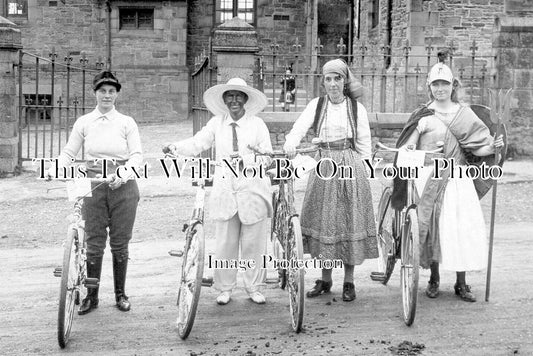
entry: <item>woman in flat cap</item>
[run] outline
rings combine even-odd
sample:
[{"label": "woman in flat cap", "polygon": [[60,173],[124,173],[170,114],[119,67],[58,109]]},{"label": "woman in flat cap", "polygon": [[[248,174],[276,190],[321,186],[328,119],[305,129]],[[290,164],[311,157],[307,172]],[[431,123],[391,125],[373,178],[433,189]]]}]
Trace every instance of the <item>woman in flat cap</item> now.
[{"label": "woman in flat cap", "polygon": [[[125,285],[129,253],[128,248],[132,233],[139,197],[139,191],[136,181],[132,179],[132,168],[139,168],[143,160],[141,142],[137,125],[133,118],[119,113],[114,107],[122,85],[110,71],[103,71],[94,77],[92,86],[97,104],[94,110],[78,118],[74,124],[68,141],[58,158],[58,167],[67,167],[74,162],[82,146],[85,152],[88,177],[94,177],[103,172],[102,160],[106,160],[108,176],[113,178],[111,183],[98,186],[92,193],[92,197],[84,198],[83,213],[87,238],[87,277],[100,279],[104,252],[109,229],[109,242],[111,250],[114,280],[114,287],[116,307],[122,311],[129,311],[131,306],[125,291]],[[81,315],[86,314],[99,306],[98,288],[90,289],[77,312]],[[53,177],[56,167],[49,167],[48,176]],[[119,168],[123,174],[115,174]]]},{"label": "woman in flat cap", "polygon": [[[306,107],[287,136],[283,149],[290,154],[294,154],[297,146],[310,128],[314,129],[315,133],[321,140],[317,160],[329,159],[340,165],[353,167],[353,176],[349,179],[339,179],[338,173],[330,179],[323,179],[315,174],[310,175],[302,209],[301,222],[304,241],[313,257],[320,259],[342,260],[344,267],[344,279],[342,297],[343,301],[353,301],[356,297],[354,282],[354,266],[362,264],[365,259],[378,257],[376,234],[371,192],[364,165],[362,160],[371,157],[371,138],[368,118],[366,108],[356,100],[362,95],[362,87],[354,77],[346,63],[339,58],[328,62],[322,67],[322,81],[327,94],[323,97],[313,99]],[[331,291],[332,283],[332,269],[322,269],[322,278],[316,281],[314,288],[307,292],[307,297],[312,298]],[[323,164],[320,174],[324,177],[331,177],[333,164]]]}]

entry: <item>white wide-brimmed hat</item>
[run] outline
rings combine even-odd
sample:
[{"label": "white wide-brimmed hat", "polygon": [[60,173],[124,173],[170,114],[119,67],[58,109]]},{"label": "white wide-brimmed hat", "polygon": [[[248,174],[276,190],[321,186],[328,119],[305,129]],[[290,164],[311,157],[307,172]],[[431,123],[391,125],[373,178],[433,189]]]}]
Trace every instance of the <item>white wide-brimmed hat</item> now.
[{"label": "white wide-brimmed hat", "polygon": [[428,85],[432,83],[437,80],[443,80],[452,83],[454,77],[452,72],[450,68],[445,64],[441,62],[439,62],[432,67],[428,75],[427,81]]},{"label": "white wide-brimmed hat", "polygon": [[262,111],[267,106],[267,97],[260,91],[247,85],[246,81],[240,78],[232,78],[225,84],[218,84],[206,90],[203,96],[204,105],[215,115],[223,115],[229,112],[229,110],[224,102],[223,97],[224,92],[234,90],[244,92],[248,97],[248,99],[244,106],[245,112],[249,115],[253,116]]}]

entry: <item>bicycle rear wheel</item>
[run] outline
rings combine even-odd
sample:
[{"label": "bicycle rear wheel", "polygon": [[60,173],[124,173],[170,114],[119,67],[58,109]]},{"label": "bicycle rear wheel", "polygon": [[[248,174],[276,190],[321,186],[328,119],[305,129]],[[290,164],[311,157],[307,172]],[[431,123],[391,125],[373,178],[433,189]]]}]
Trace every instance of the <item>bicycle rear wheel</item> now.
[{"label": "bicycle rear wheel", "polygon": [[304,274],[305,272],[303,268],[298,268],[298,265],[294,266],[292,264],[303,260],[303,247],[302,236],[299,218],[296,215],[289,220],[289,232],[287,242],[286,254],[290,265],[287,271],[288,277],[289,305],[290,309],[292,326],[294,331],[298,333],[300,332],[303,324],[304,306]]},{"label": "bicycle rear wheel", "polygon": [[79,258],[77,242],[77,230],[71,227],[68,232],[64,247],[63,263],[62,265],[59,301],[58,322],[58,343],[61,348],[65,348],[68,342],[72,325],[76,300],[79,299],[78,293],[81,279],[79,275]]},{"label": "bicycle rear wheel", "polygon": [[178,333],[181,339],[186,339],[191,331],[195,318],[201,290],[204,266],[205,244],[204,228],[199,222],[187,231],[186,240],[186,244],[183,256],[180,286],[178,294],[178,316],[177,323]]},{"label": "bicycle rear wheel", "polygon": [[377,232],[379,257],[378,264],[379,273],[372,273],[371,278],[374,280],[382,282],[385,286],[387,284],[393,272],[396,261],[396,244],[394,236],[394,210],[391,205],[392,188],[388,187],[383,192],[378,207],[378,212],[377,216],[378,220],[378,234]]},{"label": "bicycle rear wheel", "polygon": [[414,322],[416,310],[419,275],[419,234],[417,212],[413,209],[409,209],[407,214],[405,223],[403,227],[401,245],[401,277],[402,299],[404,319],[405,325],[410,326]]}]

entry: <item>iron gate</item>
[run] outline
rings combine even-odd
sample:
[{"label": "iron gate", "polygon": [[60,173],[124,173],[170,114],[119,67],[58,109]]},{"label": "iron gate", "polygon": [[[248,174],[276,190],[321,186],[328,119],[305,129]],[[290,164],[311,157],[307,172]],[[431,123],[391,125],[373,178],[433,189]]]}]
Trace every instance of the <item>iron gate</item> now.
[{"label": "iron gate", "polygon": [[278,98],[283,86],[283,77],[287,67],[292,68],[292,73],[296,78],[296,101],[289,107],[290,111],[302,111],[306,104],[313,98],[324,94],[320,79],[321,66],[330,59],[343,58],[350,66],[354,74],[362,84],[366,93],[361,100],[369,112],[411,112],[420,104],[427,101],[426,77],[429,70],[437,61],[437,51],[447,52],[447,63],[462,83],[464,100],[473,103],[488,105],[488,96],[487,92],[494,80],[491,71],[494,67],[494,56],[479,56],[477,42],[473,41],[469,52],[458,52],[453,43],[446,47],[436,47],[428,44],[425,49],[425,53],[414,53],[407,40],[404,46],[393,53],[387,46],[367,45],[363,43],[350,54],[346,54],[346,46],[341,38],[337,46],[337,53],[323,53],[319,42],[313,54],[302,51],[302,46],[297,42],[289,48],[282,48],[274,42],[268,49],[257,55],[254,77],[255,86],[264,92],[270,100],[266,111],[282,111],[284,106]]},{"label": "iron gate", "polygon": [[[20,51],[18,66],[18,108],[19,130],[19,166],[24,161],[32,160],[36,158],[52,158],[57,156],[66,143],[72,126],[76,119],[95,106],[94,96],[86,97],[87,90],[94,75],[103,68],[104,63],[100,58],[91,67],[85,53],[70,53],[60,62],[57,54],[53,49],[48,58],[41,57],[24,51]],[[74,56],[79,56],[79,65],[73,65]],[[79,160],[85,158],[83,150],[78,157]]]}]

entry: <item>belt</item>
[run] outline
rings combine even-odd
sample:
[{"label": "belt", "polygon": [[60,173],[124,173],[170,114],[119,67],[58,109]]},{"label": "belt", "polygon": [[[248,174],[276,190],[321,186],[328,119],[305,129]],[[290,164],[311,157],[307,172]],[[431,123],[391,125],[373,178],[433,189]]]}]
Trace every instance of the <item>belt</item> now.
[{"label": "belt", "polygon": [[353,147],[351,140],[336,140],[338,141],[324,142],[319,143],[319,147],[322,149],[339,150],[341,150],[352,149]]}]

